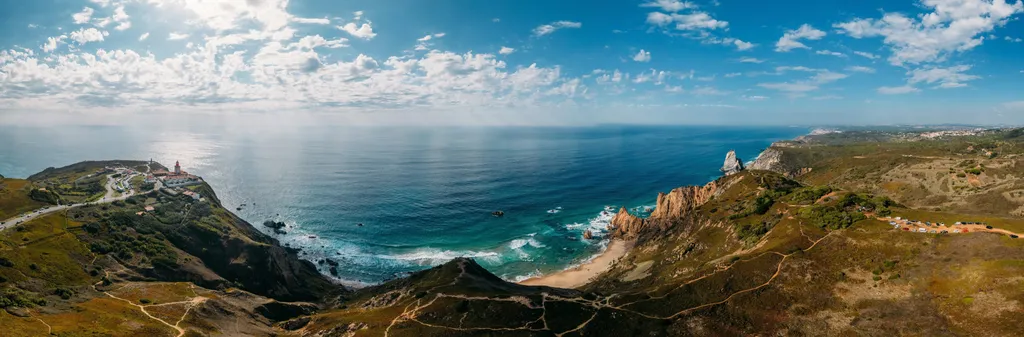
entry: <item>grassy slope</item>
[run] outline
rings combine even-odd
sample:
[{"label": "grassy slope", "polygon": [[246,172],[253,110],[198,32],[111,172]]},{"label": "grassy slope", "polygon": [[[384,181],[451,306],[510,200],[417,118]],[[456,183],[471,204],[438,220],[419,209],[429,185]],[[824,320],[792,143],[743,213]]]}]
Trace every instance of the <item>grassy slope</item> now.
[{"label": "grassy slope", "polygon": [[[256,307],[272,300],[237,290],[208,290],[183,282],[166,283],[153,281],[192,281],[217,287],[240,286],[283,298],[325,299],[328,292],[340,290],[317,272],[311,264],[304,262],[250,225],[222,208],[209,185],[197,187],[212,203],[201,204],[186,197],[154,194],[123,202],[78,208],[37,218],[0,233],[0,257],[8,266],[0,266],[0,295],[19,299],[26,304],[0,309],[0,323],[26,335],[46,334],[48,323],[54,333],[91,334],[120,336],[143,335],[177,335],[177,330],[144,314],[137,305],[146,306],[150,314],[172,324],[181,319],[180,327],[187,330],[189,335],[267,335],[283,332],[270,327],[270,321],[254,313]],[[91,172],[97,164],[93,162],[73,170],[51,170],[33,177],[43,179],[57,179],[76,172]],[[150,200],[158,211],[141,217],[135,215]],[[15,208],[15,198],[0,199],[0,207]],[[113,280],[113,284],[96,287],[105,279]],[[6,179],[10,182],[30,183],[25,180]]]},{"label": "grassy slope", "polygon": [[33,200],[29,196],[29,191],[33,186],[28,180],[5,178],[0,180],[0,221],[14,217],[20,214],[40,208],[48,204]]}]

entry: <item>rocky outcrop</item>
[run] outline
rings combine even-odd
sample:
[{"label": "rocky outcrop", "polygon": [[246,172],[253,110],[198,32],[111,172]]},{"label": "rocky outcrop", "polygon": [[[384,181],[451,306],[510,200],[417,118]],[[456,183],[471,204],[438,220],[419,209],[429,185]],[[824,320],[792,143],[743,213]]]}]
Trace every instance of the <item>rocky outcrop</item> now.
[{"label": "rocky outcrop", "polygon": [[612,219],[610,222],[615,237],[624,238],[634,238],[645,226],[646,220],[630,214],[624,206]]},{"label": "rocky outcrop", "polygon": [[770,171],[785,175],[790,178],[794,178],[809,172],[813,169],[800,164],[791,159],[787,159],[786,155],[781,148],[780,144],[774,144],[763,152],[746,168],[750,170],[759,170]]},{"label": "rocky outcrop", "polygon": [[735,152],[731,150],[727,154],[723,166],[720,170],[726,175],[730,175],[738,173],[744,169],[743,164],[737,156]]},{"label": "rocky outcrop", "polygon": [[657,228],[663,230],[671,225],[674,220],[687,216],[695,209],[709,201],[720,189],[718,181],[714,181],[702,186],[690,186],[677,188],[668,193],[660,193],[657,199],[656,207],[648,219],[644,219],[628,213],[627,208],[622,208],[613,218],[610,223],[614,230],[614,237],[629,239],[637,237],[640,233],[651,228]]},{"label": "rocky outcrop", "polygon": [[713,181],[703,186],[689,186],[677,188],[667,194],[663,193],[659,193],[655,209],[651,214],[650,218],[671,219],[685,216],[692,210],[702,205],[712,198],[719,189],[718,181]]}]

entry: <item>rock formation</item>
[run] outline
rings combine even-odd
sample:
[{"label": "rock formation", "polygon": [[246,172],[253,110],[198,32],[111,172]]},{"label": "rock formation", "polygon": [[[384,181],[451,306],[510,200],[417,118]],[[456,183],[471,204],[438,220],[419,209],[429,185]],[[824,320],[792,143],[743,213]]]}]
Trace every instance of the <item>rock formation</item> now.
[{"label": "rock formation", "polygon": [[593,235],[592,231],[588,229],[588,230],[585,231],[583,235],[583,238],[589,240],[593,239]]},{"label": "rock formation", "polygon": [[690,186],[677,188],[668,193],[659,193],[655,208],[649,218],[645,219],[629,214],[626,208],[622,208],[609,223],[614,227],[614,236],[626,239],[636,238],[639,233],[653,226],[663,229],[671,224],[671,220],[681,218],[688,215],[693,210],[709,201],[720,189],[718,181],[714,181],[702,186]]},{"label": "rock formation", "polygon": [[770,171],[782,174],[790,178],[793,178],[810,172],[813,168],[803,166],[796,163],[792,159],[788,161],[784,158],[785,156],[781,148],[787,147],[780,143],[776,143],[761,153],[747,168],[750,170],[759,170]]},{"label": "rock formation", "polygon": [[689,186],[677,188],[667,194],[663,193],[659,193],[654,211],[651,214],[651,218],[669,219],[682,217],[686,215],[693,209],[702,205],[712,198],[719,188],[717,181],[713,181],[703,186]]},{"label": "rock formation", "polygon": [[731,175],[739,172],[744,169],[743,165],[741,161],[737,156],[735,152],[731,150],[727,154],[723,166],[720,170],[726,175]]},{"label": "rock formation", "polygon": [[614,236],[621,238],[632,238],[636,236],[645,225],[646,220],[633,215],[629,214],[627,209],[624,206],[612,219],[610,222],[614,229]]}]

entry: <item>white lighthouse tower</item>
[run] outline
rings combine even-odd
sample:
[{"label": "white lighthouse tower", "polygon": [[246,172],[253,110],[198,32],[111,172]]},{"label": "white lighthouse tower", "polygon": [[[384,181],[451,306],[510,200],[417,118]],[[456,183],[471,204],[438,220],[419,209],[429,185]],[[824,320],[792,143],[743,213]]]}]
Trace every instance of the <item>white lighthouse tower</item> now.
[{"label": "white lighthouse tower", "polygon": [[174,173],[175,175],[179,175],[182,173],[181,170],[180,164],[177,160],[176,163],[174,167]]}]

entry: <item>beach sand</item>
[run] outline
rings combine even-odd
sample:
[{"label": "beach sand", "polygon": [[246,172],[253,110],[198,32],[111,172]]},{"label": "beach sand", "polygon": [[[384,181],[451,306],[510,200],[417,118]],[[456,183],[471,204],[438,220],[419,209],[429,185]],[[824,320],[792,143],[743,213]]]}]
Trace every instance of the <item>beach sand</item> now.
[{"label": "beach sand", "polygon": [[575,268],[569,269],[543,276],[529,279],[520,282],[518,284],[534,286],[546,286],[562,288],[576,288],[587,284],[590,280],[611,268],[613,262],[623,256],[633,247],[633,241],[612,240],[606,250],[600,255],[585,264]]}]

